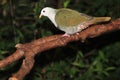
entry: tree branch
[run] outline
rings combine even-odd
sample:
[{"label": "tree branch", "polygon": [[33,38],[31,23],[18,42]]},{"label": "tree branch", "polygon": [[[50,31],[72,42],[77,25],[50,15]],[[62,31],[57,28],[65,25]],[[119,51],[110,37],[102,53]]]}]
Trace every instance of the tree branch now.
[{"label": "tree branch", "polygon": [[0,60],[0,68],[6,67],[8,65],[14,62],[15,61],[19,60],[20,58],[25,57],[23,60],[23,62],[18,72],[12,75],[13,76],[8,79],[11,80],[22,80],[25,76],[26,75],[28,74],[34,65],[34,59],[35,55],[44,51],[54,48],[61,46],[65,46],[66,44],[70,42],[75,41],[81,40],[83,42],[88,38],[93,38],[103,34],[106,33],[113,31],[118,30],[120,29],[120,19],[117,19],[113,21],[106,24],[101,24],[93,25],[85,30],[84,30],[78,34],[71,35],[70,37],[64,37],[61,35],[55,35],[42,38],[41,38],[37,40],[35,40],[29,43],[23,44],[17,44],[15,47],[17,48],[16,52],[13,53],[13,54],[6,58],[2,60]]}]

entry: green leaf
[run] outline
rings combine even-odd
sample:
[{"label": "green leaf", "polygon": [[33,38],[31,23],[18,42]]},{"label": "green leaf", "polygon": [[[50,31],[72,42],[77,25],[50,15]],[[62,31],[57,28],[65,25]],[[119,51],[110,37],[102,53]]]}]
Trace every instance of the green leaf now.
[{"label": "green leaf", "polygon": [[63,5],[65,9],[69,4],[71,0],[66,0],[63,4]]},{"label": "green leaf", "polygon": [[108,67],[104,70],[107,71],[109,71],[117,69],[114,67]]}]

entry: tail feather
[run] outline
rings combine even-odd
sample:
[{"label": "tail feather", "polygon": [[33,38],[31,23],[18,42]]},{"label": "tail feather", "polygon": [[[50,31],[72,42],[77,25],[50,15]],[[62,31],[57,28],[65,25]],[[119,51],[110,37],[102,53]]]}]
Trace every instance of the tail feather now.
[{"label": "tail feather", "polygon": [[110,21],[111,19],[111,17],[94,17],[92,20],[93,23],[97,23]]}]

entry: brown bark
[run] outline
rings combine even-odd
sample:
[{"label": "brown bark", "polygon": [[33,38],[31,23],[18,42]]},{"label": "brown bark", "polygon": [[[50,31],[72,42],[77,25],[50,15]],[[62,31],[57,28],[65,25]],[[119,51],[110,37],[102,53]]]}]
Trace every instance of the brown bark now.
[{"label": "brown bark", "polygon": [[25,57],[21,66],[18,72],[12,75],[13,76],[8,79],[11,80],[22,80],[25,76],[26,75],[29,73],[32,68],[34,64],[34,59],[35,55],[41,52],[54,48],[61,46],[65,46],[66,44],[70,42],[75,41],[81,40],[83,42],[88,38],[93,38],[103,34],[106,33],[113,31],[118,30],[120,29],[120,19],[117,19],[113,21],[106,24],[101,24],[93,25],[85,30],[81,32],[78,34],[71,35],[70,37],[66,37],[61,35],[55,35],[42,38],[41,38],[37,40],[35,40],[29,43],[23,44],[17,44],[16,46],[17,50],[13,54],[6,58],[2,60],[0,60],[0,68],[6,67],[9,64],[23,57]]}]

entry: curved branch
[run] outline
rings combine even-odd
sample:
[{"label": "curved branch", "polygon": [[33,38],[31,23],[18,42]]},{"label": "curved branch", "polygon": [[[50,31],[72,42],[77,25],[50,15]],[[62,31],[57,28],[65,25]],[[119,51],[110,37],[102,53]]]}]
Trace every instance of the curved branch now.
[{"label": "curved branch", "polygon": [[8,79],[11,80],[22,80],[25,76],[26,75],[29,73],[32,68],[34,64],[34,56],[39,53],[45,51],[49,49],[55,48],[60,46],[64,46],[68,43],[74,41],[82,40],[80,41],[84,42],[86,39],[87,38],[93,38],[103,34],[106,33],[113,31],[118,30],[120,29],[120,19],[116,19],[118,20],[115,20],[106,24],[103,24],[93,25],[85,30],[84,30],[78,34],[70,35],[72,36],[68,37],[64,36],[64,37],[61,35],[55,35],[43,38],[41,38],[37,40],[35,40],[29,43],[23,44],[17,44],[16,47],[17,48],[16,52],[11,55],[8,57],[0,61],[0,68],[2,68],[15,61],[21,58],[21,57],[25,57],[25,59],[24,59],[22,64],[18,72],[12,75],[13,76]]}]

